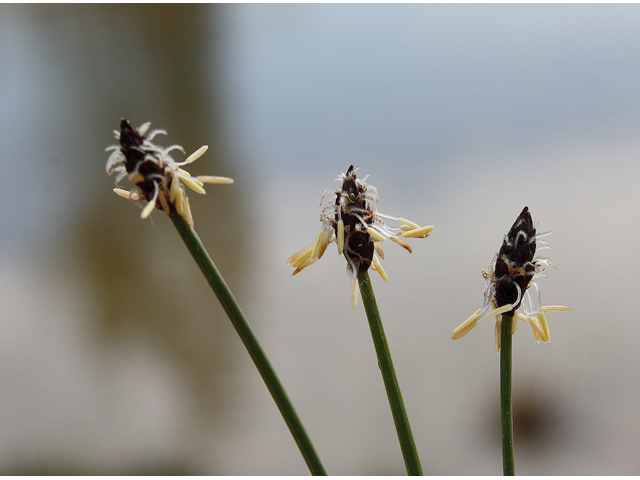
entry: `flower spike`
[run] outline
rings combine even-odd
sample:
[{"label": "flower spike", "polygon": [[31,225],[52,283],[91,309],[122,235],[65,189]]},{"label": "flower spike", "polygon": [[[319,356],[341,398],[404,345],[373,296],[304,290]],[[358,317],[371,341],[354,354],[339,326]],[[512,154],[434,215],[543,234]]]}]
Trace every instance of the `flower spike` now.
[{"label": "flower spike", "polygon": [[483,275],[487,282],[484,305],[453,331],[452,339],[456,340],[463,337],[483,318],[496,317],[496,349],[500,350],[501,341],[500,316],[509,313],[513,315],[512,335],[516,331],[518,319],[531,324],[536,342],[550,342],[550,335],[545,312],[554,311],[567,311],[572,309],[562,306],[541,306],[540,293],[535,278],[541,276],[545,266],[552,265],[547,259],[535,258],[536,252],[537,240],[548,233],[537,234],[528,207],[525,206],[504,239],[500,249]]},{"label": "flower spike", "polygon": [[[346,173],[341,174],[337,179],[342,184],[338,189],[326,191],[322,198],[331,193],[329,204],[323,208],[321,215],[322,226],[314,244],[309,245],[290,257],[287,261],[294,270],[291,275],[295,275],[321,258],[329,243],[336,242],[339,255],[343,255],[347,261],[347,273],[352,281],[352,308],[357,306],[358,292],[357,274],[366,272],[370,268],[378,272],[386,282],[388,277],[380,262],[385,257],[380,244],[388,238],[412,253],[411,247],[401,239],[406,238],[426,238],[434,228],[432,225],[423,227],[406,219],[389,216],[377,212],[376,205],[378,198],[376,187],[366,184],[366,177],[362,180],[356,177],[356,168],[351,164]],[[398,222],[400,227],[392,227],[385,224],[382,218]]]},{"label": "flower spike", "polygon": [[[194,225],[189,203],[182,182],[197,193],[204,194],[203,184],[233,184],[233,179],[227,177],[209,176],[201,176],[193,177],[181,167],[191,163],[203,155],[209,149],[206,145],[199,148],[182,162],[177,162],[168,154],[174,150],[185,151],[180,145],[161,147],[151,142],[159,134],[166,134],[165,130],[153,130],[145,137],[151,122],[144,123],[136,131],[126,119],[121,119],[119,131],[114,131],[115,137],[120,143],[105,150],[113,150],[106,164],[106,170],[109,175],[116,174],[114,193],[136,202],[144,199],[149,203],[142,209],[141,218],[146,219],[156,207],[169,214],[176,212],[185,219],[190,226]],[[119,188],[119,182],[126,177],[135,187],[129,191]]]}]

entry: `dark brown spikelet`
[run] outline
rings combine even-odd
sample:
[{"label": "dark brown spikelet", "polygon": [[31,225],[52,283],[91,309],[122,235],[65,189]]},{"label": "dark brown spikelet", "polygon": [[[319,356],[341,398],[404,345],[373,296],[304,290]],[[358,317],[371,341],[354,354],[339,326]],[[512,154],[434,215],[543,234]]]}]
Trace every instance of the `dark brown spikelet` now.
[{"label": "dark brown spikelet", "polygon": [[516,283],[520,288],[522,297],[534,276],[536,269],[533,259],[536,251],[536,232],[527,206],[523,210],[505,237],[496,260],[494,276],[496,280],[496,288],[495,299],[498,307],[509,304],[514,304],[514,311],[520,304]]},{"label": "dark brown spikelet", "polygon": [[341,190],[336,192],[336,205],[340,212],[340,216],[336,211],[334,228],[337,236],[338,234],[337,224],[341,216],[344,226],[344,235],[345,239],[344,256],[355,265],[359,273],[365,273],[371,265],[375,249],[373,240],[360,220],[353,213],[357,213],[369,226],[373,221],[374,213],[367,204],[364,189],[361,183],[356,182],[356,171],[352,164],[346,172]]},{"label": "dark brown spikelet", "polygon": [[150,200],[153,196],[155,191],[155,186],[152,178],[160,178],[164,173],[164,169],[159,166],[154,152],[150,151],[145,151],[142,147],[145,137],[141,136],[137,130],[133,128],[128,120],[122,118],[120,124],[120,139],[121,151],[125,158],[125,167],[128,174],[137,171],[140,175],[139,181],[134,182],[143,194],[146,200]]},{"label": "dark brown spikelet", "polygon": [[145,153],[142,149],[143,137],[132,126],[128,120],[122,118],[120,124],[120,140],[121,150],[126,159],[125,166],[128,174],[132,173],[136,168],[138,164],[144,161]]}]

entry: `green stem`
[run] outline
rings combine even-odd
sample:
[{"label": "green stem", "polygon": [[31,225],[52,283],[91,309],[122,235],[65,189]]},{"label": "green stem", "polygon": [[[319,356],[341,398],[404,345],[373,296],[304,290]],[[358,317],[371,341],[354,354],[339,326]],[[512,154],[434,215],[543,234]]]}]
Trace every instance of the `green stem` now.
[{"label": "green stem", "polygon": [[393,365],[391,356],[368,272],[358,274],[359,285],[373,340],[378,360],[378,364],[382,374],[399,440],[407,471],[409,475],[422,475],[422,469],[397,379]]},{"label": "green stem", "polygon": [[304,427],[301,422],[276,373],[259,343],[251,327],[232,294],[229,288],[195,232],[180,215],[173,213],[170,217],[188,249],[220,302],[236,330],[264,381],[284,419],[309,469],[313,475],[326,475],[326,472]]},{"label": "green stem", "polygon": [[512,329],[513,315],[503,314],[501,322],[501,339],[500,362],[500,385],[501,417],[503,464],[503,472],[505,476],[515,476],[513,433],[512,396]]}]

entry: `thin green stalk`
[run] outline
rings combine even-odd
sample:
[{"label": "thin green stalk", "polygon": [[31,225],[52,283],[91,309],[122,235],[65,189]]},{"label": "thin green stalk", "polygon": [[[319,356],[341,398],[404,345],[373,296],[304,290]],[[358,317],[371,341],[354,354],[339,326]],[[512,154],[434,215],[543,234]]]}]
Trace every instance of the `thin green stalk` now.
[{"label": "thin green stalk", "polygon": [[501,324],[500,376],[501,425],[502,433],[503,471],[505,476],[515,476],[513,433],[512,398],[512,329],[513,315],[503,314]]},{"label": "thin green stalk", "polygon": [[232,294],[229,288],[195,232],[180,215],[173,213],[170,217],[188,249],[210,285],[236,330],[264,381],[284,419],[309,469],[313,475],[327,475],[311,441],[276,373],[259,343],[251,327]]},{"label": "thin green stalk", "polygon": [[422,475],[422,469],[397,379],[393,365],[391,356],[368,272],[358,274],[359,285],[373,340],[378,360],[378,364],[382,374],[399,440],[407,471],[409,475]]}]

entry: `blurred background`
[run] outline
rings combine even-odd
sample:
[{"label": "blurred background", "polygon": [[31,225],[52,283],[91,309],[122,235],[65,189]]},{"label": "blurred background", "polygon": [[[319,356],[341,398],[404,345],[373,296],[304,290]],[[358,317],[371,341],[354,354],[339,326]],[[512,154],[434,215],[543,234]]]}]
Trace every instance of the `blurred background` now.
[{"label": "blurred background", "polygon": [[385,248],[388,283],[371,276],[425,473],[441,475],[501,474],[498,373],[493,320],[484,320],[462,340],[451,341],[451,331],[481,305],[485,286],[482,273],[525,204],[552,248],[539,252],[555,264],[539,282],[544,304],[570,305],[572,312],[548,314],[552,343],[536,344],[529,326],[522,323],[514,338],[515,471],[524,475],[640,474],[638,429],[640,321],[628,302],[637,294],[640,181],[640,5],[233,5],[0,5],[0,164],[5,177],[0,210],[0,474],[127,474],[304,475],[309,472],[251,360],[166,216],[158,210],[141,222],[137,206],[114,195],[104,166],[121,117],[168,131],[157,143],[183,145],[188,153],[207,143],[211,150],[190,167],[191,173],[234,176],[234,185],[210,186],[205,196],[190,195],[195,227],[240,302],[287,389],[329,473],[345,475],[404,474],[404,467],[362,304],[352,312],[345,262],[331,247],[321,261],[292,279],[286,259],[316,238],[322,192],[338,186],[334,179],[354,163],[380,191],[379,211],[437,227],[429,239],[412,241],[413,255],[391,244]]}]

